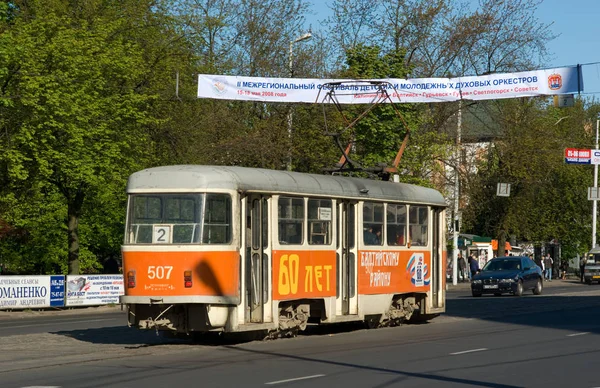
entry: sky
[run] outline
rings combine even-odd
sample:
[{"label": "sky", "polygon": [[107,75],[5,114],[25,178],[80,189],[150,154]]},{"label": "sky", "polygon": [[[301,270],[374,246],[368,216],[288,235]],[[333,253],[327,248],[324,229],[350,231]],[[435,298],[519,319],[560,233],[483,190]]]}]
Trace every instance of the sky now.
[{"label": "sky", "polygon": [[[547,24],[554,23],[549,29],[558,37],[548,43],[547,47],[553,55],[548,67],[561,67],[581,64],[583,73],[584,89],[583,95],[600,99],[600,63],[592,64],[600,61],[600,0],[543,0],[539,6],[536,15],[541,23]],[[308,21],[315,26],[319,24],[314,21],[323,19],[331,12],[326,4],[332,3],[328,0],[310,0],[316,13],[313,20]]]},{"label": "sky", "polygon": [[541,22],[547,23],[554,22],[551,30],[560,36],[548,44],[549,51],[554,52],[554,58],[549,65],[557,67],[582,64],[585,96],[591,94],[596,98],[600,98],[600,63],[584,65],[588,63],[600,62],[600,24],[599,20],[600,12],[600,0],[573,0],[569,1],[559,0],[545,0],[539,6],[537,15]]}]

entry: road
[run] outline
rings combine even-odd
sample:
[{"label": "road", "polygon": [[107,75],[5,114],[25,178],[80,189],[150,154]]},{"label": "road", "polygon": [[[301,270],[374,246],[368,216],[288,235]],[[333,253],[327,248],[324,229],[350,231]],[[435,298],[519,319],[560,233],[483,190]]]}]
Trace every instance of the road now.
[{"label": "road", "polygon": [[25,313],[13,312],[5,312],[0,315],[0,337],[19,335],[42,333],[50,333],[67,330],[95,329],[100,328],[123,326],[126,322],[126,312],[116,308],[107,309],[101,308],[88,310],[76,310],[61,312],[29,312]]},{"label": "road", "polygon": [[593,366],[600,349],[600,287],[562,283],[547,287],[543,296],[470,298],[468,288],[459,286],[449,289],[447,305],[448,313],[426,324],[371,330],[348,326],[288,339],[231,344],[207,342],[193,344],[187,341],[168,341],[150,332],[140,332],[118,325],[86,329],[65,327],[56,331],[0,337],[1,387],[6,388],[38,387],[85,388],[99,387],[138,388],[178,386],[205,387],[395,387],[600,387],[600,377]]}]

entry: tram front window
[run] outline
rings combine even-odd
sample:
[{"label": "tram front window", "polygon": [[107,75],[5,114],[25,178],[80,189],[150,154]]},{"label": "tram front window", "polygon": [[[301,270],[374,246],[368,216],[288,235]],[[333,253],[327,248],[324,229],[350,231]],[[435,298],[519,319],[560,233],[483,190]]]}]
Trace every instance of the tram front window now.
[{"label": "tram front window", "polygon": [[130,196],[126,243],[137,244],[227,244],[231,241],[232,227],[231,222],[232,218],[231,199],[229,195],[223,194],[135,194]]}]

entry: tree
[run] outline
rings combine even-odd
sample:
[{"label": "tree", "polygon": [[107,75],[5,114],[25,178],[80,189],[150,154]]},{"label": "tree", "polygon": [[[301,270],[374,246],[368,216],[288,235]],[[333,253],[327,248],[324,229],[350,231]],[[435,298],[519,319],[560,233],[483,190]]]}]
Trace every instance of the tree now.
[{"label": "tree", "polygon": [[[139,167],[145,156],[141,149],[146,137],[145,126],[157,121],[148,109],[154,96],[140,92],[140,82],[145,79],[148,68],[141,47],[127,35],[129,21],[121,14],[115,18],[115,13],[99,14],[104,5],[113,12],[112,2],[85,3],[89,8],[69,8],[67,1],[42,2],[33,1],[23,3],[14,21],[3,25],[0,45],[3,49],[0,82],[3,86],[0,102],[0,123],[7,136],[2,143],[3,150],[0,162],[10,185],[4,188],[13,194],[4,200],[5,219],[16,225],[22,224],[32,236],[44,236],[32,228],[31,205],[39,205],[44,211],[51,208],[53,212],[45,214],[46,222],[43,230],[54,233],[62,229],[55,222],[63,220],[68,237],[68,273],[77,274],[81,269],[80,223],[88,204],[102,205],[99,209],[108,210],[116,204],[111,198],[123,193],[126,178],[131,171]],[[42,246],[55,247],[55,241],[46,241]],[[96,264],[86,260],[85,269]],[[59,248],[52,256],[63,255]]]},{"label": "tree", "polygon": [[406,49],[405,66],[411,69],[410,77],[426,77],[460,75],[468,75],[529,69],[542,62],[548,55],[545,44],[556,37],[550,31],[550,25],[539,22],[535,15],[541,0],[479,0],[479,6],[474,8],[455,0],[334,0],[331,5],[334,15],[326,24],[331,27],[331,44],[346,50],[359,44],[380,46],[385,52]]},{"label": "tree", "polygon": [[[564,148],[589,148],[591,140],[585,124],[591,112],[586,113],[582,102],[565,112],[547,105],[543,99],[529,98],[516,100],[508,100],[495,104],[497,111],[494,117],[502,129],[503,137],[492,144],[487,158],[481,160],[477,174],[464,190],[470,201],[463,216],[463,224],[467,230],[490,236],[497,236],[499,240],[499,254],[503,253],[504,243],[509,235],[516,235],[518,240],[541,243],[556,239],[561,241],[568,249],[587,246],[589,223],[589,206],[584,188],[591,185],[591,176],[584,166],[566,165],[563,159]],[[495,196],[497,183],[511,183],[510,198]]]},{"label": "tree", "polygon": [[[364,167],[375,167],[382,164],[391,165],[406,137],[411,136],[400,163],[401,181],[431,185],[431,174],[435,171],[439,172],[438,158],[443,158],[447,150],[445,136],[438,134],[430,125],[426,109],[415,104],[399,104],[393,97],[394,105],[388,102],[377,105],[368,115],[363,115],[370,107],[364,105],[345,107],[343,113],[347,118],[347,122],[351,122],[362,116],[346,135],[346,140],[354,143],[352,159],[358,162]],[[340,78],[355,79],[379,79],[404,78],[410,70],[405,67],[405,51],[401,50],[382,54],[379,47],[369,47],[360,44],[347,51],[347,69],[340,73]],[[341,125],[339,118],[336,124]],[[387,91],[393,94],[393,89]]]}]

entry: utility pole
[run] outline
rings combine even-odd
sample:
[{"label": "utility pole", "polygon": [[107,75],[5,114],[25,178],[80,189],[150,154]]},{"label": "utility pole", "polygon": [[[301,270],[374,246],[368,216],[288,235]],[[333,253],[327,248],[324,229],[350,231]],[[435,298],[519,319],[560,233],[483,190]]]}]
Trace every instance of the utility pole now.
[{"label": "utility pole", "polygon": [[[596,237],[597,230],[596,228],[597,224],[597,200],[595,199],[593,200],[592,221],[592,248],[596,248],[596,244],[597,236]],[[595,192],[597,192],[598,180],[598,164],[594,164],[594,186]],[[599,136],[600,116],[598,119],[597,117],[596,134],[595,149],[597,150],[599,146]]]},{"label": "utility pole", "polygon": [[459,218],[458,214],[459,210],[459,171],[461,155],[461,140],[462,118],[462,102],[460,99],[457,115],[457,125],[456,148],[456,153],[454,165],[454,194],[453,229],[453,264],[452,277],[453,285],[457,285],[458,249],[458,241],[459,233],[458,229],[459,223]]},{"label": "utility pole", "polygon": [[[291,148],[292,140],[292,131],[293,113],[293,109],[290,104],[287,121],[288,121],[288,136],[290,144],[290,148],[288,152],[288,157],[287,170],[290,171],[292,170],[292,146]],[[293,44],[310,39],[313,35],[309,32],[304,34],[296,39],[290,42],[289,49],[289,77],[292,78],[293,76]]]}]

